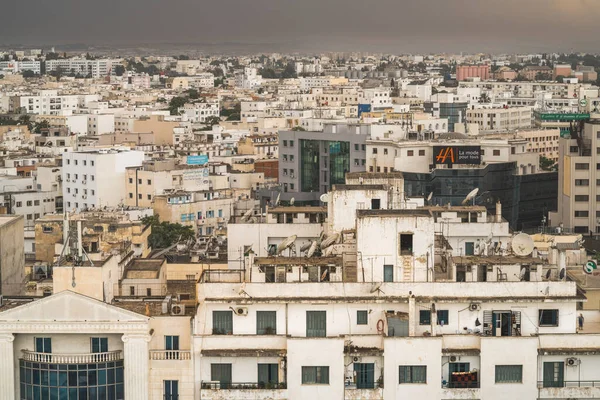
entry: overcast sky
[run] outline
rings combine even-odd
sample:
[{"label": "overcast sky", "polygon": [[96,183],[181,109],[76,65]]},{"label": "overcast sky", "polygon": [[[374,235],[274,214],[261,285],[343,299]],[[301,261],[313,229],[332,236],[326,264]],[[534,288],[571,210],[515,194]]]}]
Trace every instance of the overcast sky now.
[{"label": "overcast sky", "polygon": [[0,26],[0,44],[56,45],[72,43],[103,44],[205,43],[214,44],[231,42],[257,44],[266,48],[274,44],[289,46],[290,50],[364,50],[402,52],[480,51],[485,52],[512,51],[579,51],[600,52],[600,0],[92,0],[0,0],[2,19]]}]

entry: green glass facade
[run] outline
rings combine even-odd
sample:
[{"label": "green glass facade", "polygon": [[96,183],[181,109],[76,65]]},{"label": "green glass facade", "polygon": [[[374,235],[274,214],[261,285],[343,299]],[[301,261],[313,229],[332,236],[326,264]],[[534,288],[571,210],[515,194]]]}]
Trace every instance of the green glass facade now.
[{"label": "green glass facade", "polygon": [[345,184],[345,174],[350,171],[350,146],[349,142],[331,141],[327,143],[329,155],[329,181],[330,185],[341,184]]},{"label": "green glass facade", "polygon": [[301,191],[306,192],[319,192],[320,152],[320,141],[314,140],[300,140],[300,163]]}]

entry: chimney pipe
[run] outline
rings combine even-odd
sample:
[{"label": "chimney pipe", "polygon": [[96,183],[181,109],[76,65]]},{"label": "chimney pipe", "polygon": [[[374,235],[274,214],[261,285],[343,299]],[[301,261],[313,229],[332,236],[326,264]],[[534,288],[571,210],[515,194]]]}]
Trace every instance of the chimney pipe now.
[{"label": "chimney pipe", "polygon": [[497,223],[503,222],[502,221],[502,206],[500,201],[497,201],[496,204],[496,217],[495,219]]}]

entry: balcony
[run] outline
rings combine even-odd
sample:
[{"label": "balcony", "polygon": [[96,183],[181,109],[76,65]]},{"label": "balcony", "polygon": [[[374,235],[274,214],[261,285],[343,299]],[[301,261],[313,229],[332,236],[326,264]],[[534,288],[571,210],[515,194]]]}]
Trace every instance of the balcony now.
[{"label": "balcony", "polygon": [[354,384],[349,385],[345,387],[344,396],[344,400],[362,400],[379,399],[383,399],[383,382],[372,382],[368,384],[364,384],[359,388]]},{"label": "balcony", "polygon": [[150,360],[191,360],[191,350],[150,350]]},{"label": "balcony", "polygon": [[600,381],[574,381],[552,382],[549,384],[539,380],[538,385],[539,391],[538,398],[543,399],[586,398],[600,398]]},{"label": "balcony", "polygon": [[122,359],[121,355],[122,351],[115,351],[99,353],[77,354],[67,354],[45,353],[34,352],[26,350],[22,350],[23,354],[23,360],[25,361],[45,363],[64,364],[88,364],[110,362],[120,360]]},{"label": "balcony", "polygon": [[245,400],[249,399],[268,400],[284,400],[288,398],[287,387],[286,383],[277,383],[235,382],[228,383],[214,382],[207,382],[203,381],[201,384],[201,398],[204,400],[218,400],[222,399],[233,400]]}]

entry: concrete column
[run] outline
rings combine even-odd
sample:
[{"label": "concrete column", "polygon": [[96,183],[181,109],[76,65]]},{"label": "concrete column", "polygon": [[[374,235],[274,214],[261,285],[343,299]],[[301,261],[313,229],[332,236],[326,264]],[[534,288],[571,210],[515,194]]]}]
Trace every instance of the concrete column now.
[{"label": "concrete column", "polygon": [[15,376],[14,372],[15,368],[14,363],[14,349],[13,345],[14,339],[14,335],[9,333],[1,333],[0,338],[0,400],[14,400],[16,396],[15,387]]},{"label": "concrete column", "polygon": [[437,333],[437,322],[438,324],[437,317],[437,312],[436,307],[434,303],[432,303],[431,308],[430,315],[431,331],[431,335],[436,337]]},{"label": "concrete column", "polygon": [[130,400],[147,400],[149,397],[149,347],[150,335],[144,334],[125,334],[122,338],[124,345],[124,381],[125,399]]},{"label": "concrete column", "polygon": [[417,325],[419,318],[417,314],[416,300],[413,294],[409,294],[409,300],[408,298],[409,304],[409,336],[412,337],[416,336]]}]

